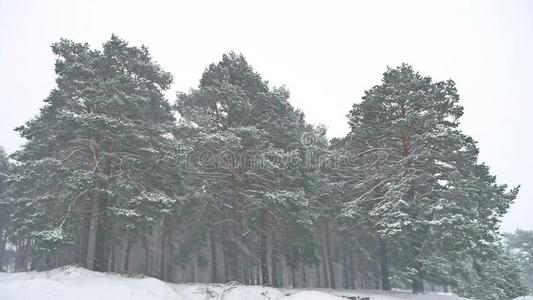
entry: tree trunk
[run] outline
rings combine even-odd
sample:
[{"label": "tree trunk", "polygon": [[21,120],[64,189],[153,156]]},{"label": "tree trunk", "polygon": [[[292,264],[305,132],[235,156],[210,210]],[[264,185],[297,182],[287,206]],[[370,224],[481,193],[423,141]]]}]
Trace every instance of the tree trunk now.
[{"label": "tree trunk", "polygon": [[320,288],[322,287],[321,281],[320,264],[321,263],[319,263],[315,265],[316,273],[315,287]]},{"label": "tree trunk", "polygon": [[342,281],[342,287],[345,289],[349,289],[349,275],[348,260],[346,251],[345,246],[342,253],[342,278],[343,276],[341,283]]},{"label": "tree trunk", "polygon": [[25,268],[26,254],[26,250],[25,252],[26,244],[26,240],[22,238],[17,244],[15,256],[15,271],[25,271],[26,267]]},{"label": "tree trunk", "polygon": [[125,271],[129,273],[130,271],[130,260],[131,252],[133,244],[129,236],[127,236],[126,243],[126,250],[125,255],[124,266],[123,267]]},{"label": "tree trunk", "polygon": [[261,269],[261,266],[256,264],[255,267],[256,277],[255,284],[257,284],[257,285],[261,284],[262,280],[261,279],[261,272],[263,272],[259,269]]},{"label": "tree trunk", "polygon": [[267,212],[265,208],[261,208],[260,215],[260,251],[261,271],[262,285],[270,285],[269,278],[268,266],[267,241]]},{"label": "tree trunk", "polygon": [[98,233],[96,237],[96,244],[94,258],[94,271],[104,272],[108,271],[109,259],[109,253],[111,249],[109,236],[111,227],[109,223],[109,219],[107,216],[107,208],[109,204],[108,199],[101,199],[99,204],[98,229]]},{"label": "tree trunk", "polygon": [[99,217],[99,203],[98,199],[93,198],[93,202],[91,212],[89,227],[87,246],[86,268],[91,270],[95,270],[94,266],[96,247],[96,242],[98,229]]},{"label": "tree trunk", "polygon": [[236,168],[232,168],[232,188],[234,195],[231,202],[232,210],[232,231],[233,239],[232,243],[231,268],[232,277],[237,281],[244,282],[244,276],[243,267],[245,254],[241,247],[244,243],[243,236],[243,225],[241,209],[244,202],[244,197],[242,193],[240,169]]},{"label": "tree trunk", "polygon": [[168,252],[168,257],[166,270],[167,274],[167,279],[171,282],[176,282],[177,278],[176,259],[176,248],[178,248],[177,243],[175,237],[174,224],[171,231],[170,239],[171,243],[170,241]]},{"label": "tree trunk", "polygon": [[223,254],[222,259],[223,257],[224,273],[224,281],[227,282],[231,281],[232,280],[231,275],[230,268],[229,264],[230,265],[229,251],[228,246],[229,242],[228,242],[226,237],[224,237],[222,242]]},{"label": "tree trunk", "polygon": [[167,273],[165,267],[166,269],[167,251],[167,247],[168,225],[168,221],[165,220],[168,219],[164,217],[164,219],[162,223],[161,232],[161,246],[160,244],[161,249],[160,250],[161,254],[159,270],[159,279],[163,281],[167,281],[166,274]]},{"label": "tree trunk", "polygon": [[271,266],[272,264],[271,271],[271,283],[273,287],[279,287],[278,272],[278,251],[277,246],[274,241],[275,241],[275,236],[273,236],[272,250],[271,253]]},{"label": "tree trunk", "polygon": [[416,294],[423,293],[424,291],[424,281],[423,283],[424,278],[421,264],[418,262],[415,266],[416,273],[412,279],[412,285],[413,293]]},{"label": "tree trunk", "polygon": [[[109,267],[110,254],[111,250],[111,241],[110,235],[112,231],[110,218],[107,215],[108,207],[110,204],[110,200],[109,193],[98,197],[99,203],[98,232],[96,240],[94,270],[103,272],[108,271]],[[103,172],[106,176],[108,178],[110,178],[112,166],[111,158],[106,155],[105,158]],[[104,187],[107,191],[110,187],[110,181],[108,179]]]},{"label": "tree trunk", "polygon": [[106,215],[108,203],[107,199],[101,199],[99,206],[98,226],[96,238],[94,266],[94,270],[97,271],[104,272],[108,271],[109,257],[110,249],[110,245],[108,237],[110,233],[109,221]]},{"label": "tree trunk", "polygon": [[414,294],[419,294],[424,292],[424,287],[423,280],[421,280],[418,276],[412,279],[412,290]]},{"label": "tree trunk", "polygon": [[306,272],[306,268],[304,264],[302,264],[302,285],[305,289],[307,286],[307,281]]},{"label": "tree trunk", "polygon": [[295,288],[297,287],[296,280],[296,268],[294,265],[291,269],[292,279],[292,287]]},{"label": "tree trunk", "polygon": [[349,268],[349,281],[350,279],[349,287],[350,289],[354,289],[356,288],[355,284],[355,280],[354,267],[354,262],[353,255],[354,254],[350,253],[348,258]]},{"label": "tree trunk", "polygon": [[215,237],[215,232],[211,224],[209,235],[210,235],[210,242],[211,262],[211,277],[210,281],[213,283],[217,283],[218,281],[218,274],[217,255]]},{"label": "tree trunk", "polygon": [[1,236],[0,237],[0,272],[2,272],[5,270],[3,266],[3,263],[5,250],[7,239],[8,233],[8,229],[7,229],[4,231],[0,232]]},{"label": "tree trunk", "polygon": [[390,274],[389,270],[388,259],[388,254],[386,244],[382,239],[383,238],[379,237],[379,247],[381,270],[381,284],[382,290],[387,290],[385,291],[391,290]]},{"label": "tree trunk", "polygon": [[116,243],[113,243],[110,253],[109,258],[108,270],[112,272],[116,272],[116,252]]},{"label": "tree trunk", "polygon": [[93,162],[94,169],[91,187],[88,192],[88,196],[90,204],[90,217],[88,233],[87,244],[86,264],[86,268],[92,270],[96,270],[95,266],[97,247],[97,243],[100,220],[100,201],[97,192],[98,182],[97,184],[96,174],[94,174],[98,168],[99,163],[98,158],[99,154],[93,138],[91,138],[91,143],[90,147],[92,151],[93,158]]},{"label": "tree trunk", "polygon": [[330,288],[330,279],[328,271],[327,255],[325,249],[322,251],[324,252],[323,255],[322,270],[323,270],[324,283],[323,287],[326,288]]},{"label": "tree trunk", "polygon": [[250,264],[249,256],[247,254],[244,258],[243,266],[244,282],[245,284],[250,285],[251,285],[251,280]]},{"label": "tree trunk", "polygon": [[146,236],[146,233],[143,232],[142,235],[142,242],[144,253],[143,273],[145,274],[149,274],[150,272],[150,263],[151,265],[150,258],[150,249],[148,240]]},{"label": "tree trunk", "polygon": [[80,223],[79,228],[78,242],[79,246],[77,260],[78,264],[87,268],[87,257],[89,234],[90,223],[91,219],[92,205],[89,201],[84,201],[84,205]]},{"label": "tree trunk", "polygon": [[325,231],[326,251],[327,267],[329,271],[329,287],[333,289],[336,289],[335,273],[333,262],[331,256],[330,234],[329,227],[329,222],[325,222]]}]

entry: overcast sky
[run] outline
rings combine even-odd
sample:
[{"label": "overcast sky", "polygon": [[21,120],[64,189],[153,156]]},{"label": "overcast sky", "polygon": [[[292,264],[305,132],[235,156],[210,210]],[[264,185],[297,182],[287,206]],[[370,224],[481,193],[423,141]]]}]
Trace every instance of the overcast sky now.
[{"label": "overcast sky", "polygon": [[168,98],[173,101],[175,91],[185,91],[196,86],[203,70],[210,63],[218,61],[223,53],[230,51],[242,52],[257,71],[274,85],[286,85],[291,92],[291,103],[306,113],[308,121],[328,125],[330,137],[343,136],[348,130],[345,116],[354,102],[360,101],[363,92],[379,82],[386,67],[408,62],[423,74],[432,76],[436,80],[452,79],[456,81],[465,111],[461,128],[476,139],[481,150],[480,159],[488,164],[500,182],[522,186],[520,195],[503,222],[503,229],[510,232],[516,228],[533,229],[533,98],[533,1],[295,1],[143,1],[17,1],[0,0],[0,143],[10,154],[24,142],[12,130],[36,114],[54,85],[54,58],[49,45],[63,37],[98,47],[114,33],[134,45],[145,44],[159,63],[174,75],[174,84]]}]

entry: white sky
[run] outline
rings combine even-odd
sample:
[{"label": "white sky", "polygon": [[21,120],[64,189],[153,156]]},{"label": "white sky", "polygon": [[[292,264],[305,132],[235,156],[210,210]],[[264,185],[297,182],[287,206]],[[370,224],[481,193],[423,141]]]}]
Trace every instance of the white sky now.
[{"label": "white sky", "polygon": [[533,1],[322,1],[187,1],[30,1],[0,0],[0,144],[10,153],[23,143],[12,129],[35,115],[55,83],[54,58],[49,45],[63,37],[98,47],[114,33],[135,45],[145,44],[159,63],[174,75],[174,84],[168,98],[173,101],[175,91],[185,91],[197,85],[202,72],[208,64],[219,60],[222,54],[231,50],[243,53],[256,70],[274,85],[286,85],[291,92],[291,102],[306,113],[308,121],[328,125],[330,137],[345,135],[348,129],[345,116],[355,101],[359,101],[364,90],[378,84],[387,65],[394,66],[404,62],[410,63],[423,74],[438,80],[452,79],[456,81],[465,111],[461,128],[479,142],[481,160],[488,164],[501,183],[522,184],[521,193],[503,223],[503,229],[508,232],[516,228],[533,229],[533,144],[531,131],[533,127],[533,57]]}]

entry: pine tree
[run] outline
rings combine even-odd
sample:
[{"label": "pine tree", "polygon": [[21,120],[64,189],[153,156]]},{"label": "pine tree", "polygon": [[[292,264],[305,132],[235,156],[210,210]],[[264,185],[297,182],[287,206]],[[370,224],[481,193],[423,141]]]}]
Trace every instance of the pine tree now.
[{"label": "pine tree", "polygon": [[527,295],[528,291],[522,282],[523,278],[521,276],[522,270],[516,257],[506,249],[502,243],[498,243],[489,246],[485,246],[484,252],[481,258],[471,258],[472,268],[462,268],[458,282],[454,290],[456,294],[470,298],[494,300],[498,299],[507,300],[515,299],[521,296]]},{"label": "pine tree", "polygon": [[88,45],[62,40],[52,46],[53,51],[58,57],[56,62],[57,86],[50,94],[37,117],[17,129],[27,141],[23,148],[12,156],[18,161],[11,181],[14,185],[11,195],[14,200],[14,237],[22,244],[34,249],[33,266],[48,267],[52,262],[51,258],[67,246],[76,248],[74,261],[91,269],[108,270],[110,251],[120,239],[122,230],[134,231],[145,226],[151,227],[174,208],[175,198],[179,191],[179,173],[170,165],[176,161],[179,147],[171,135],[174,127],[174,117],[163,93],[171,83],[171,76],[153,62],[146,47],[132,47],[114,35],[103,46],[103,50],[91,50]]},{"label": "pine tree", "polygon": [[524,274],[524,278],[529,289],[533,292],[533,231],[529,230],[522,230],[518,229],[513,233],[505,234],[505,241],[507,246],[510,250],[517,258],[519,261]]},{"label": "pine tree", "polygon": [[[506,193],[506,186],[498,186],[486,167],[477,164],[477,149],[473,140],[463,134],[457,129],[462,112],[453,80],[433,83],[430,78],[419,75],[408,65],[404,64],[396,68],[389,68],[384,75],[382,83],[366,92],[361,103],[355,104],[349,115],[351,130],[346,143],[348,148],[353,154],[354,160],[363,164],[365,168],[354,171],[354,183],[348,187],[360,195],[346,205],[349,209],[348,214],[358,213],[368,216],[378,234],[379,240],[396,253],[387,253],[393,258],[396,277],[411,280],[414,293],[423,292],[425,280],[444,281],[452,274],[442,274],[444,267],[466,252],[476,260],[476,245],[469,245],[473,239],[479,244],[496,242],[498,221],[515,197],[517,190]],[[390,273],[382,268],[382,274]]]},{"label": "pine tree", "polygon": [[[298,174],[291,170],[288,163],[299,151],[297,144],[306,126],[302,115],[287,102],[288,92],[282,88],[271,89],[252,68],[241,55],[231,53],[223,56],[222,61],[207,68],[202,77],[199,87],[187,94],[179,93],[176,108],[182,118],[178,136],[190,145],[192,152],[188,172],[192,197],[200,189],[204,199],[211,199],[207,207],[216,207],[207,212],[210,220],[227,219],[232,221],[223,224],[230,235],[223,236],[215,230],[210,231],[222,245],[226,280],[246,281],[247,266],[251,262],[260,264],[262,283],[277,285],[277,262],[283,250],[278,248],[289,238],[281,230],[288,223],[279,221],[286,208],[301,210],[302,193],[294,183],[298,180]],[[268,252],[271,253],[271,267],[268,266]],[[306,214],[288,214],[294,217]],[[209,224],[207,228],[213,228],[215,224]],[[212,270],[214,279],[216,271]]]}]

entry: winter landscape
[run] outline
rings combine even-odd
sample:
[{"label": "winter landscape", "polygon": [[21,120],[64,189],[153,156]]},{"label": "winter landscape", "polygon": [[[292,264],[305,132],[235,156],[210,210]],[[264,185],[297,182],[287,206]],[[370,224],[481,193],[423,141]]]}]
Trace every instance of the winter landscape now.
[{"label": "winter landscape", "polygon": [[[421,1],[321,2],[291,4],[230,1],[201,3],[167,2],[19,1],[0,0],[0,83],[1,132],[0,149],[0,300],[126,299],[181,300],[250,299],[325,300],[466,299],[491,300],[533,299],[533,210],[530,173],[531,121],[526,114],[532,108],[528,86],[533,79],[531,3],[523,1],[437,1],[431,5]],[[490,73],[479,66],[492,63],[484,58],[476,65],[477,47],[487,44],[494,68]],[[347,42],[346,34],[369,38]],[[451,46],[441,36],[460,37]],[[513,51],[507,49],[507,38],[512,37]],[[364,29],[357,20],[374,25]],[[493,116],[508,114],[504,122]],[[497,26],[500,39],[492,36]]]}]

